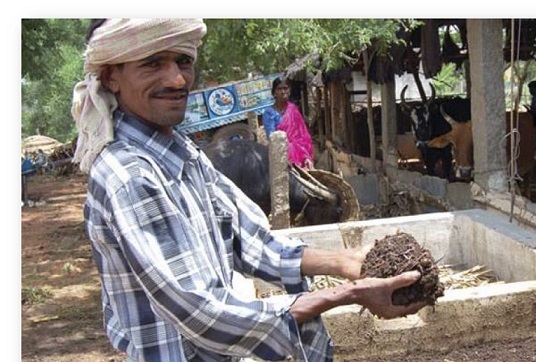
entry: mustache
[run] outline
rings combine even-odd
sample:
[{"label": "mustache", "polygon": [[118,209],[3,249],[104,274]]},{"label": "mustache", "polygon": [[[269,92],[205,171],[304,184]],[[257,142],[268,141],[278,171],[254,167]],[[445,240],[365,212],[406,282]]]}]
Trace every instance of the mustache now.
[{"label": "mustache", "polygon": [[179,96],[186,96],[186,98],[189,94],[189,90],[187,87],[177,88],[166,87],[166,88],[154,91],[151,94],[152,97],[160,97]]}]

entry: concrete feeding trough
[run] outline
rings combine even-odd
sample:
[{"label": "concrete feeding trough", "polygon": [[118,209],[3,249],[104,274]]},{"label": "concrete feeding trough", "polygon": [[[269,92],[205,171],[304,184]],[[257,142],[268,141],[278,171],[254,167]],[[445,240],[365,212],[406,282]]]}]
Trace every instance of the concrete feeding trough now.
[{"label": "concrete feeding trough", "polygon": [[[333,250],[372,243],[377,239],[400,232],[405,232],[414,236],[421,245],[430,250],[439,265],[462,265],[468,267],[483,265],[492,270],[501,282],[460,289],[447,289],[434,307],[426,307],[417,314],[403,318],[388,320],[378,319],[358,305],[339,307],[323,314],[323,318],[333,338],[335,344],[337,361],[350,361],[354,357],[385,356],[416,351],[445,351],[459,347],[500,340],[504,341],[531,337],[536,335],[536,232],[513,225],[505,217],[478,209],[461,211],[429,214],[288,229],[276,231],[287,235],[299,237],[313,246]],[[267,287],[267,284],[256,284],[257,289]]]}]

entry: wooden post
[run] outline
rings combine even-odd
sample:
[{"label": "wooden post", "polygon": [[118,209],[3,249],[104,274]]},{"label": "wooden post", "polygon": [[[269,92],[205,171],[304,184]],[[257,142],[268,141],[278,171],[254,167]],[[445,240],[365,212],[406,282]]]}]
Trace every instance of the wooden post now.
[{"label": "wooden post", "polygon": [[351,134],[351,124],[349,115],[348,108],[348,103],[349,105],[348,99],[349,95],[344,84],[341,84],[341,90],[340,99],[341,107],[340,109],[341,113],[341,117],[343,128],[344,140],[344,144],[347,148],[351,150],[352,148],[351,139],[352,141]]},{"label": "wooden post", "polygon": [[24,206],[28,206],[28,187],[27,176],[26,174],[22,174],[22,194],[23,198]]},{"label": "wooden post", "polygon": [[307,83],[302,83],[301,86],[302,92],[300,92],[301,94],[301,101],[303,113],[303,115],[305,119],[309,120],[309,115],[308,96]]},{"label": "wooden post", "polygon": [[331,95],[330,84],[328,84],[324,89],[324,101],[325,107],[324,105],[325,115],[325,130],[326,140],[328,140],[332,139],[331,128]]},{"label": "wooden post", "polygon": [[338,83],[332,82],[331,85],[332,91],[331,102],[332,108],[331,125],[332,123],[331,130],[331,138],[335,140],[340,133],[339,132],[343,131],[341,127],[340,116],[340,91]]},{"label": "wooden post", "polygon": [[254,134],[257,140],[259,137],[259,127],[257,114],[253,112],[248,112],[247,115],[247,119],[248,125],[250,129]]},{"label": "wooden post", "polygon": [[368,77],[369,61],[368,57],[368,53],[365,51],[363,55],[365,65],[365,69],[367,69],[366,75],[367,95],[367,123],[369,131],[370,157],[372,161],[372,172],[375,173],[376,171],[376,158],[377,160],[376,151],[376,144],[375,131],[373,117],[372,92],[372,86],[370,81]]},{"label": "wooden post", "polygon": [[349,142],[349,149],[351,153],[358,154],[358,148],[357,144],[358,142],[357,127],[352,111],[352,93],[345,88],[345,111],[346,113]]},{"label": "wooden post", "polygon": [[383,164],[398,168],[397,126],[396,113],[396,100],[394,77],[385,83],[381,85],[381,100],[382,104],[381,111],[381,126],[382,136],[381,140],[383,155]]},{"label": "wooden post", "polygon": [[318,126],[319,138],[319,139],[321,150],[325,149],[326,142],[325,129],[325,112],[326,111],[322,112],[322,100],[323,102],[322,95],[322,90],[319,86],[316,90],[316,105],[317,109],[316,113]]},{"label": "wooden post", "polygon": [[284,229],[290,227],[289,185],[289,177],[287,152],[288,146],[286,133],[282,131],[275,131],[270,135],[269,150],[269,164],[271,199],[271,209],[272,219],[271,223],[272,229]]}]

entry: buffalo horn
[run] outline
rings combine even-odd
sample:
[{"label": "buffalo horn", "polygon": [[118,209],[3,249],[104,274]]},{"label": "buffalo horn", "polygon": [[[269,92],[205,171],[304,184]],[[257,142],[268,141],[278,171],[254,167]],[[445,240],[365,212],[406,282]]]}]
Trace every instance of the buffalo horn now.
[{"label": "buffalo horn", "polygon": [[303,177],[315,184],[319,187],[323,189],[328,190],[326,186],[324,185],[309,173],[307,170],[296,165],[292,165],[292,168],[296,171]]},{"label": "buffalo horn", "polygon": [[454,126],[457,122],[449,115],[445,112],[443,107],[441,104],[439,108],[440,109],[440,113],[447,122],[452,126]]},{"label": "buffalo horn", "polygon": [[427,102],[428,105],[429,103],[429,105],[435,101],[436,96],[436,92],[435,88],[432,84],[431,82],[430,84],[431,90],[431,94],[430,98]]},{"label": "buffalo horn", "polygon": [[405,93],[408,87],[408,85],[407,85],[402,89],[400,99],[401,97],[401,104],[405,109],[409,109],[410,107],[407,103],[405,99]]},{"label": "buffalo horn", "polygon": [[300,176],[296,170],[292,169],[289,171],[296,177],[297,181],[301,183],[311,194],[311,196],[319,198],[328,202],[331,204],[337,204],[337,195],[331,192],[316,185]]}]

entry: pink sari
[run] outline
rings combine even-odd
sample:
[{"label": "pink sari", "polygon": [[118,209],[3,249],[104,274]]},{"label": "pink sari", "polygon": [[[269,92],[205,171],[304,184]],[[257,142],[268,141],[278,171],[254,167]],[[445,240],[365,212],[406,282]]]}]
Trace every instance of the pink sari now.
[{"label": "pink sari", "polygon": [[313,166],[313,147],[311,138],[308,129],[302,116],[297,106],[290,102],[288,102],[286,110],[281,122],[276,129],[286,132],[288,143],[288,158],[291,163],[301,167],[310,168]]}]

